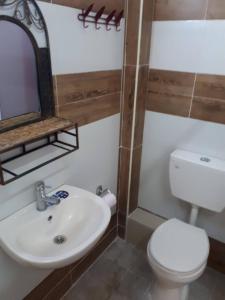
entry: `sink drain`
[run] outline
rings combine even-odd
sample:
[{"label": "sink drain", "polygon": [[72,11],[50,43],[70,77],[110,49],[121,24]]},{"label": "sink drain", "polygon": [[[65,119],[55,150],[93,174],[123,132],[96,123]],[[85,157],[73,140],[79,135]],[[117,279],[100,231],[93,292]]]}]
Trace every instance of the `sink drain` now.
[{"label": "sink drain", "polygon": [[54,243],[59,245],[65,243],[66,241],[66,237],[63,235],[59,235],[54,238]]}]

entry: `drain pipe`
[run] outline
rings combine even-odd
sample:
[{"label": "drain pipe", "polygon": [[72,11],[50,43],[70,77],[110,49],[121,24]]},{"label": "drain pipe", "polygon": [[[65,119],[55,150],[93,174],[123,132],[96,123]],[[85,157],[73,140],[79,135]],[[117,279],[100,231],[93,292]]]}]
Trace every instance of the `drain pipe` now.
[{"label": "drain pipe", "polygon": [[190,216],[189,220],[189,224],[196,226],[194,225],[196,225],[199,212],[199,207],[195,205],[192,205]]}]

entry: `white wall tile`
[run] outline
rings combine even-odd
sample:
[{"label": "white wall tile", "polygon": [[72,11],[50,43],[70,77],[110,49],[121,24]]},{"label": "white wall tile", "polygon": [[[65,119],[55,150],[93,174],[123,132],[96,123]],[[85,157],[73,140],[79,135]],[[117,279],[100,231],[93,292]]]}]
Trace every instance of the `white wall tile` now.
[{"label": "white wall tile", "polygon": [[225,75],[225,20],[215,20],[213,21],[159,21],[153,22],[152,42],[151,46],[150,63],[150,68],[189,72]]},{"label": "white wall tile", "polygon": [[[190,206],[182,201],[175,198],[171,195],[169,183],[169,157],[171,152],[178,148],[217,157],[225,160],[225,126],[219,124],[207,122],[146,111],[144,135],[142,164],[141,165],[141,173],[139,197],[139,206],[162,216],[169,218],[176,217],[187,221],[190,210]],[[225,212],[218,214],[201,209],[198,225],[206,229],[209,235],[225,243]]]},{"label": "white wall tile", "polygon": [[[52,65],[53,74],[59,74],[74,73],[121,69],[123,64],[124,23],[124,18],[121,23],[121,31],[117,32],[114,26],[111,31],[106,31],[104,26],[100,30],[96,30],[94,24],[90,24],[88,29],[83,29],[83,23],[78,21],[77,17],[81,10],[59,5],[37,1],[40,7],[48,27],[50,41]],[[30,28],[35,37],[40,47],[46,47],[46,42],[43,31],[39,31],[33,25]],[[0,12],[6,15],[12,15],[14,12],[11,7],[7,8],[0,8]]]},{"label": "white wall tile", "polygon": [[77,16],[80,10],[63,6],[50,4],[49,3],[39,2],[42,11],[48,27],[50,39],[51,53],[53,74],[77,73],[104,70],[108,70],[121,69],[123,62],[124,23],[123,21],[120,32],[116,32],[115,27],[110,31],[106,31],[105,26],[99,30],[96,30],[94,24],[90,24],[89,29],[84,29],[82,22],[78,21]]},{"label": "white wall tile", "polygon": [[[46,184],[52,186],[53,189],[65,183],[86,189],[90,191],[95,192],[98,185],[102,184],[105,187],[109,187],[114,194],[117,188],[117,175],[120,119],[119,114],[87,125],[80,128],[79,134],[80,138],[80,149],[66,157],[52,163],[6,186],[0,186],[0,219],[6,217],[31,202],[35,200],[34,193],[34,183],[39,180],[44,180]],[[49,271],[45,271],[32,268],[24,268],[12,260],[0,249],[0,299],[9,300],[20,300],[42,280],[49,274]]]},{"label": "white wall tile", "polygon": [[36,269],[28,267],[23,267],[16,263],[3,252],[0,247],[0,267],[1,265],[0,274],[0,299],[5,300],[20,300],[22,299],[46,277],[50,274],[51,270]]},{"label": "white wall tile", "polygon": [[[6,186],[0,186],[0,220],[4,218],[35,200],[34,193],[34,183],[39,180],[45,180],[47,185],[51,185],[53,189],[65,183],[73,185],[95,192],[97,186],[101,184],[105,187],[109,187],[116,194],[117,182],[118,150],[119,144],[119,127],[120,121],[119,114],[87,125],[80,128],[80,149],[72,154],[46,166]],[[113,29],[108,32],[104,29],[97,31],[92,24],[86,31],[83,27],[82,23],[77,20],[77,14],[81,11],[75,9],[62,6],[39,2],[42,11],[47,23],[50,39],[52,65],[54,74],[74,73],[118,69],[122,69],[123,53],[123,42],[124,26],[123,24],[121,32],[117,32]],[[0,249],[0,299],[9,300],[20,300],[45,278],[49,274],[50,270],[42,270],[22,267],[11,259]],[[39,45],[44,46],[43,35],[37,35]],[[33,155],[31,161],[34,162],[40,158]]]}]

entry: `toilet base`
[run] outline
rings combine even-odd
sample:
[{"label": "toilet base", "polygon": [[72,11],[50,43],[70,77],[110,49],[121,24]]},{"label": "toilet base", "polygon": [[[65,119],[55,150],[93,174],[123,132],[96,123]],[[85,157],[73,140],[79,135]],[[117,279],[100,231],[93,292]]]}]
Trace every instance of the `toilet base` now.
[{"label": "toilet base", "polygon": [[158,282],[157,279],[153,286],[152,296],[152,300],[188,300],[189,289],[189,285],[180,286],[180,287],[173,288],[170,286],[160,284],[160,282]]}]

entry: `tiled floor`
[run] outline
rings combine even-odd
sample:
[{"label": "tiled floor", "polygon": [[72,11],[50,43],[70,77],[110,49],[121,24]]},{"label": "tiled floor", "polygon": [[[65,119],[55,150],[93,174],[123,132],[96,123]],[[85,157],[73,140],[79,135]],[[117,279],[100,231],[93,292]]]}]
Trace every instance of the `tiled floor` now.
[{"label": "tiled floor", "polygon": [[[147,261],[145,253],[137,249],[132,245],[125,242],[119,239],[117,239],[105,252],[98,260],[69,291],[63,298],[63,300],[136,300],[151,300],[151,288],[153,284],[154,278]],[[197,281],[191,285],[189,300],[225,300],[225,275],[208,268],[202,277]]]}]

